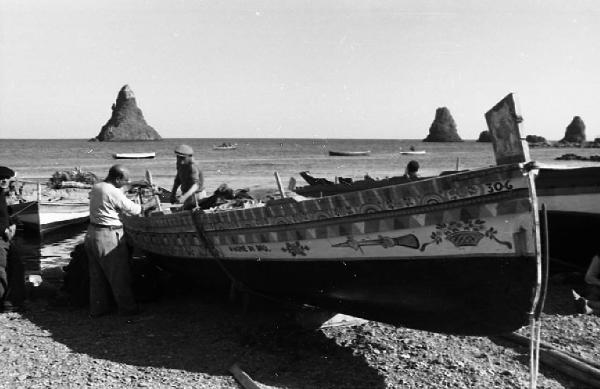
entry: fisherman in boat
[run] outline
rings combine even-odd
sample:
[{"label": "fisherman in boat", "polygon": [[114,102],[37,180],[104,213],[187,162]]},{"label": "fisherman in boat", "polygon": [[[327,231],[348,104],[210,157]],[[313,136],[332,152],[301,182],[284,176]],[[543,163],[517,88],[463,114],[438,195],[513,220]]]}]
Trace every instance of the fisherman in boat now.
[{"label": "fisherman in boat", "polygon": [[415,151],[415,148],[412,144],[409,149],[411,151]]},{"label": "fisherman in boat", "polygon": [[[183,209],[188,210],[193,209],[198,206],[198,201],[207,197],[204,187],[203,176],[202,172],[195,163],[193,159],[193,149],[189,146],[184,144],[179,146],[174,150],[177,158],[177,172],[171,193],[171,203],[183,204]],[[181,187],[181,194],[178,198],[176,194],[179,187]]]},{"label": "fisherman in boat", "polygon": [[405,169],[405,173],[404,173],[403,177],[409,180],[415,180],[419,178],[418,169],[419,171],[419,163],[414,160],[410,160]]},{"label": "fisherman in boat", "polygon": [[596,254],[592,259],[584,277],[585,289],[583,295],[580,295],[574,291],[573,292],[575,299],[576,307],[579,313],[585,313],[587,314],[592,313],[600,315],[600,255]]},{"label": "fisherman in boat", "polygon": [[13,218],[9,217],[9,213],[6,198],[8,194],[11,182],[13,182],[15,174],[13,170],[4,166],[0,166],[0,312],[5,312],[18,311],[22,310],[25,297],[24,268],[13,240],[16,232],[16,222]]},{"label": "fisherman in boat", "polygon": [[112,301],[116,302],[119,313],[125,315],[138,313],[138,308],[132,291],[131,276],[129,261],[129,250],[124,237],[123,227],[118,215],[122,213],[132,215],[137,215],[157,207],[154,199],[142,205],[135,203],[126,197],[124,191],[129,182],[129,171],[121,165],[117,164],[111,167],[105,180],[94,185],[90,193],[90,222],[85,239],[85,248],[89,261],[90,293],[90,316],[95,317],[104,315],[112,311]]}]

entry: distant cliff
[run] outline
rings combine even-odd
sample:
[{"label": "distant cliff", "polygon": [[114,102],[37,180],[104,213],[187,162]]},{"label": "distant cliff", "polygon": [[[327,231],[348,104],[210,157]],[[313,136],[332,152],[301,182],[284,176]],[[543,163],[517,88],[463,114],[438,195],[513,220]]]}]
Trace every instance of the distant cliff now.
[{"label": "distant cliff", "polygon": [[461,142],[462,140],[458,134],[455,122],[447,107],[440,107],[442,108],[437,108],[434,120],[430,127],[428,136],[422,141],[427,142]]},{"label": "distant cliff", "polygon": [[118,94],[116,102],[112,107],[112,113],[111,117],[108,121],[101,129],[100,134],[91,140],[101,141],[134,141],[161,140],[161,137],[155,129],[147,124],[140,108],[138,108],[134,94],[128,85],[124,85],[121,89]]}]

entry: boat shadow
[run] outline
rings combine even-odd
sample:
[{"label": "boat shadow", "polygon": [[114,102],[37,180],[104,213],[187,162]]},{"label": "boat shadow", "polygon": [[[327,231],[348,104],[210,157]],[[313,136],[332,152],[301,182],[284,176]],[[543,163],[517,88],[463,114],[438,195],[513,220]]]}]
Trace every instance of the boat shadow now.
[{"label": "boat shadow", "polygon": [[54,340],[65,345],[74,352],[86,354],[94,358],[143,367],[156,367],[219,376],[230,376],[228,370],[235,362],[254,379],[262,384],[276,387],[297,388],[315,387],[324,388],[361,387],[386,388],[384,380],[375,367],[369,366],[364,357],[351,348],[338,345],[335,340],[327,337],[322,330],[309,330],[301,328],[293,318],[294,312],[263,303],[244,313],[240,305],[231,304],[223,294],[215,296],[215,292],[192,291],[175,296],[163,297],[159,301],[143,304],[143,314],[127,317],[112,315],[91,319],[86,308],[43,306],[28,310],[23,315],[36,325],[49,332]]}]

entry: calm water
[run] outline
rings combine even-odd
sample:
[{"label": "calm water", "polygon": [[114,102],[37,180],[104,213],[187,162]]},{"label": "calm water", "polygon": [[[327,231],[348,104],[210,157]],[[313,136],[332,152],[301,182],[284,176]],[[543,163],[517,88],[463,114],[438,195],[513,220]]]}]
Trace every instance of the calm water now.
[{"label": "calm water", "polygon": [[[315,176],[332,178],[336,176],[360,178],[366,174],[379,178],[403,174],[405,164],[412,159],[419,160],[422,175],[434,175],[441,171],[454,169],[458,160],[460,169],[476,168],[494,164],[492,144],[469,141],[454,143],[424,143],[419,140],[272,139],[168,139],[157,142],[89,142],[85,140],[12,140],[1,139],[0,144],[0,165],[6,165],[17,171],[19,177],[42,181],[46,181],[54,172],[79,167],[83,170],[94,172],[98,177],[103,178],[111,165],[117,161],[112,158],[113,153],[132,152],[156,152],[156,158],[151,160],[119,160],[132,172],[132,179],[142,179],[147,169],[151,171],[155,183],[170,189],[174,175],[175,165],[174,149],[178,144],[187,143],[195,149],[195,159],[204,173],[206,186],[209,193],[222,183],[226,183],[233,188],[276,188],[273,172],[278,172],[285,186],[290,176],[295,177],[299,186],[304,184],[298,173],[307,169]],[[70,250],[83,238],[85,229],[61,231],[42,240],[20,237],[23,255],[31,272],[38,272],[48,266],[68,263]],[[600,152],[594,149],[550,149],[531,149],[532,159],[546,163],[557,163],[554,158],[566,153],[574,153],[585,156],[596,155]],[[328,157],[328,150],[347,151],[371,150],[371,155],[363,157]],[[418,150],[427,150],[425,155],[401,156],[399,150],[408,150],[412,144]],[[223,142],[237,143],[237,149],[226,151],[213,150],[213,146]],[[560,161],[561,165],[575,166],[596,165],[597,163],[568,162]]]}]

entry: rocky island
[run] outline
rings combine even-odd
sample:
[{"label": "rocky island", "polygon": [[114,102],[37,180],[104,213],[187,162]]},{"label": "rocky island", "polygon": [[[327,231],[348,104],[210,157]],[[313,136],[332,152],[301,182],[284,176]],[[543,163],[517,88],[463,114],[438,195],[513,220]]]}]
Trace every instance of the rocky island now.
[{"label": "rocky island", "polygon": [[477,142],[487,143],[492,141],[491,136],[488,130],[485,130],[481,132],[478,138]]},{"label": "rocky island", "polygon": [[427,142],[461,142],[462,140],[457,132],[456,124],[449,110],[446,107],[436,108],[435,118],[429,129],[429,135],[422,141]]},{"label": "rocky island", "polygon": [[134,94],[129,85],[125,85],[121,89],[118,94],[116,102],[112,106],[112,113],[111,117],[106,124],[102,127],[100,132],[96,137],[91,139],[91,141],[140,141],[163,140],[155,129],[147,124],[141,110],[138,106]]}]

